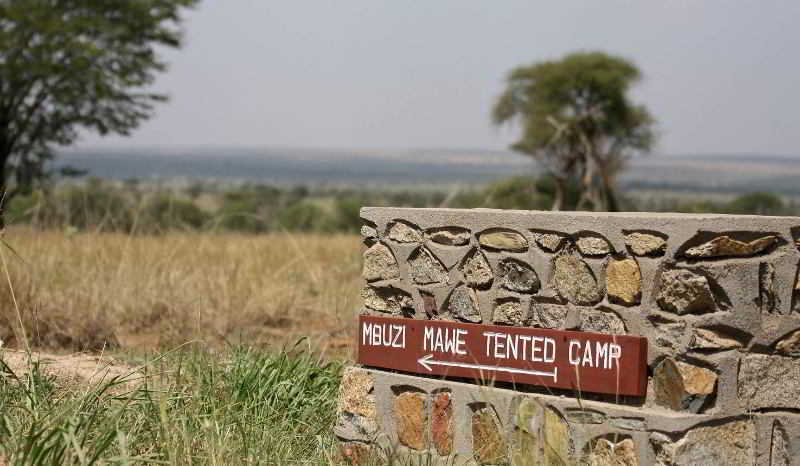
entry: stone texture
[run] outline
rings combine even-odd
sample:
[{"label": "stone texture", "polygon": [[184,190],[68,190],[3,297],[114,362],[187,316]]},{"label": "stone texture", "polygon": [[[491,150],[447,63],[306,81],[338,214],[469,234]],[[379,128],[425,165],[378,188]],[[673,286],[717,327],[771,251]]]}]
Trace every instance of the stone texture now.
[{"label": "stone texture", "polygon": [[519,300],[506,300],[496,303],[493,315],[493,322],[496,324],[505,325],[522,326],[527,325],[530,320],[530,306],[524,306]]},{"label": "stone texture", "polygon": [[420,290],[420,296],[422,300],[423,308],[427,316],[430,318],[439,317],[439,311],[435,295]]},{"label": "stone texture", "polygon": [[716,393],[716,387],[717,375],[711,370],[666,358],[656,367],[653,373],[653,380],[656,403],[674,410],[686,410],[692,412],[699,412],[708,397]]},{"label": "stone texture", "polygon": [[738,384],[738,391],[740,402],[750,410],[766,408],[773,408],[800,409],[800,364],[797,359],[791,357],[751,354],[743,357],[740,362]]},{"label": "stone texture", "polygon": [[374,380],[372,375],[362,369],[352,367],[345,369],[340,386],[337,413],[337,419],[333,432],[340,438],[348,440],[372,441],[376,434],[378,429],[377,424],[375,398],[373,392]]},{"label": "stone texture", "polygon": [[507,444],[500,426],[492,409],[487,407],[476,410],[472,416],[472,441],[473,455],[476,461],[482,465],[504,465],[508,464],[508,459]]},{"label": "stone texture", "polygon": [[404,312],[413,312],[413,299],[409,294],[399,289],[392,287],[384,287],[378,288],[367,286],[363,290],[361,295],[363,299],[365,307],[372,310],[382,312],[398,315]]},{"label": "stone texture", "polygon": [[576,245],[581,254],[588,256],[604,256],[610,254],[612,251],[611,245],[603,237],[588,235],[579,237],[576,241]]},{"label": "stone texture", "polygon": [[544,443],[543,447],[544,459],[544,464],[553,465],[567,465],[571,463],[572,454],[572,450],[569,425],[556,411],[551,408],[544,409],[544,420],[543,433]]},{"label": "stone texture", "polygon": [[374,440],[378,430],[378,426],[376,420],[367,418],[363,416],[350,413],[351,412],[342,412],[338,414],[334,428],[334,434],[342,440],[370,442]]},{"label": "stone texture", "polygon": [[368,371],[354,367],[347,367],[342,376],[339,392],[338,407],[338,412],[347,412],[363,416],[368,419],[375,419],[376,413],[375,399],[372,393],[374,386],[374,378]]},{"label": "stone texture", "polygon": [[526,397],[518,397],[519,402],[514,413],[513,422],[516,427],[514,431],[512,449],[512,464],[515,466],[537,466],[542,464],[541,453],[541,442],[543,419],[543,409],[542,405],[532,398]]},{"label": "stone texture", "polygon": [[657,296],[657,303],[661,309],[679,314],[712,312],[716,310],[714,299],[707,278],[687,270],[681,269],[665,271],[661,277],[661,287]]},{"label": "stone texture", "polygon": [[613,427],[620,429],[626,430],[639,431],[644,431],[647,429],[647,425],[644,419],[640,418],[621,417],[619,418],[613,418],[609,420],[609,424]]},{"label": "stone texture", "polygon": [[662,237],[652,234],[641,232],[634,232],[625,236],[625,242],[632,254],[639,256],[660,256],[664,254],[668,242]]},{"label": "stone texture", "polygon": [[450,392],[444,391],[435,394],[433,398],[432,421],[431,429],[434,448],[439,455],[444,456],[451,455],[453,448],[453,418],[452,395]]},{"label": "stone texture", "polygon": [[582,331],[593,332],[617,335],[623,335],[627,333],[624,323],[620,317],[612,311],[608,311],[591,309],[582,309],[580,316],[581,321],[580,328]]},{"label": "stone texture", "polygon": [[690,248],[684,253],[687,258],[701,258],[736,257],[746,257],[755,255],[763,252],[778,242],[778,236],[770,235],[747,242],[737,240],[724,235],[715,238],[698,246]]},{"label": "stone texture", "polygon": [[359,442],[343,442],[340,444],[338,464],[350,466],[364,466],[370,463],[371,459],[371,447],[367,444]]},{"label": "stone texture", "polygon": [[556,290],[560,296],[573,304],[580,305],[590,305],[598,302],[602,299],[603,294],[594,275],[588,265],[573,251],[564,253],[560,253],[554,260],[553,282]]},{"label": "stone texture", "polygon": [[794,331],[777,342],[775,346],[776,352],[783,355],[794,356],[800,356],[800,329]]},{"label": "stone texture", "polygon": [[589,466],[638,466],[639,462],[637,457],[633,440],[629,438],[623,440],[615,444],[605,438],[601,438],[596,440],[586,463]]},{"label": "stone texture", "polygon": [[779,300],[774,291],[775,281],[775,267],[769,263],[761,263],[759,266],[759,303],[761,312],[766,313],[775,313],[779,305]]},{"label": "stone texture", "polygon": [[513,433],[512,442],[512,466],[538,466],[542,465],[540,443],[538,437],[531,434],[520,429],[515,429]]},{"label": "stone texture", "polygon": [[689,347],[693,349],[708,350],[726,350],[740,348],[743,346],[741,342],[722,333],[711,329],[694,328]]},{"label": "stone texture", "polygon": [[416,243],[422,241],[422,234],[417,228],[406,223],[397,221],[390,224],[387,235],[388,239],[401,243]]},{"label": "stone texture", "polygon": [[389,280],[399,278],[399,266],[394,256],[388,247],[380,243],[376,243],[365,251],[363,255],[363,266],[362,275],[364,279],[368,281]]},{"label": "stone texture", "polygon": [[454,289],[449,298],[448,303],[448,311],[455,317],[462,320],[475,323],[479,323],[483,320],[479,310],[476,292],[472,289],[462,285]]},{"label": "stone texture", "polygon": [[414,283],[421,285],[436,284],[446,284],[449,279],[447,271],[440,261],[428,250],[424,247],[420,247],[415,250],[408,259],[409,273]]},{"label": "stone texture", "polygon": [[498,270],[498,275],[502,287],[508,290],[523,293],[534,293],[538,291],[540,287],[540,282],[538,276],[531,266],[521,261],[513,259],[505,259],[499,263]]},{"label": "stone texture", "polygon": [[659,315],[651,315],[649,318],[654,328],[655,336],[655,343],[659,346],[675,350],[679,349],[684,335],[686,331],[687,324],[683,321],[675,321],[664,318]]},{"label": "stone texture", "polygon": [[450,246],[460,246],[467,245],[470,240],[470,230],[459,227],[443,227],[430,229],[426,233],[427,238],[431,241],[438,244]]},{"label": "stone texture", "polygon": [[426,436],[425,432],[427,423],[427,418],[425,406],[426,395],[418,392],[404,392],[395,397],[394,410],[394,416],[396,424],[396,430],[399,442],[403,445],[414,450],[424,450],[426,447]]},{"label": "stone texture", "polygon": [[528,250],[528,242],[526,238],[516,231],[495,229],[486,231],[479,234],[479,242],[482,246],[490,249],[513,252],[523,252]]},{"label": "stone texture", "polygon": [[560,329],[564,327],[569,310],[567,306],[549,303],[532,302],[532,306],[533,320],[532,324],[545,328]]},{"label": "stone texture", "polygon": [[486,258],[480,250],[474,249],[467,255],[462,263],[461,270],[468,286],[482,289],[491,286],[494,277],[493,272]]},{"label": "stone texture", "polygon": [[607,294],[611,301],[626,305],[634,305],[639,303],[641,298],[641,273],[637,263],[634,259],[628,258],[623,259],[614,259],[610,260],[607,266],[606,273]]},{"label": "stone texture", "polygon": [[606,417],[604,413],[588,409],[568,409],[566,412],[566,418],[569,423],[584,424],[602,424],[605,420]]},{"label": "stone texture", "polygon": [[561,234],[553,233],[534,233],[534,238],[537,244],[544,250],[551,253],[557,252],[565,242],[566,236]]},{"label": "stone texture", "polygon": [[788,466],[790,463],[790,456],[788,450],[788,441],[785,430],[784,430],[779,422],[775,421],[773,424],[771,439],[770,454],[770,459],[769,466]]},{"label": "stone texture", "polygon": [[514,425],[520,429],[532,435],[539,436],[543,423],[544,408],[539,402],[531,398],[522,396],[519,400],[514,415]]},{"label": "stone texture", "polygon": [[699,427],[690,430],[683,439],[673,443],[664,440],[663,436],[657,441],[653,442],[653,437],[659,437],[655,434],[650,436],[655,447],[658,465],[685,466],[695,466],[699,465],[710,466],[754,465],[756,460],[755,448],[756,434],[755,428],[752,422],[747,420],[729,422],[719,425],[711,425]]},{"label": "stone texture", "polygon": [[378,234],[376,229],[374,227],[366,225],[363,225],[360,230],[360,234],[365,238],[376,238]]}]

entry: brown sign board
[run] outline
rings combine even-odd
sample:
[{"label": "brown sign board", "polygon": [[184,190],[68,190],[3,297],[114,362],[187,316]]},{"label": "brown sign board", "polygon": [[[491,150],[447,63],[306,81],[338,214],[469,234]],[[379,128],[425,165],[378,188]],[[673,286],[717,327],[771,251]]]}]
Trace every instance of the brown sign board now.
[{"label": "brown sign board", "polygon": [[639,396],[645,396],[647,380],[647,340],[641,337],[534,328],[470,324],[457,322],[391,318],[361,315],[359,320],[358,347],[358,362],[363,365],[429,375],[463,377],[486,381],[494,380],[597,393]]}]

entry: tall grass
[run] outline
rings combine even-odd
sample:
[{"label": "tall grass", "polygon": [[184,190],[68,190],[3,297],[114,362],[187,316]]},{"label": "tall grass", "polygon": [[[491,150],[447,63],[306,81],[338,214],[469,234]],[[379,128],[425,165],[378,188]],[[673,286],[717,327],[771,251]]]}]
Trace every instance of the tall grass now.
[{"label": "tall grass", "polygon": [[155,349],[171,348],[191,340],[215,349],[241,343],[256,346],[279,346],[306,335],[320,348],[346,354],[359,302],[360,243],[356,235],[280,234],[255,235],[230,234],[170,233],[159,236],[43,231],[20,227],[7,230],[3,240],[17,252],[5,254],[21,318],[19,320],[6,279],[0,282],[0,338],[9,346],[23,347],[23,330],[34,347],[73,350],[97,350],[114,347]]},{"label": "tall grass", "polygon": [[269,353],[239,347],[227,353],[223,359],[204,351],[175,352],[148,362],[140,371],[81,388],[59,386],[59,380],[49,376],[36,364],[24,375],[17,375],[0,362],[0,436],[0,463],[32,465],[68,464],[73,465],[110,464],[201,464],[216,465],[239,464],[329,464],[335,451],[335,441],[331,433],[341,366],[334,363],[323,364],[307,351],[284,351]]}]

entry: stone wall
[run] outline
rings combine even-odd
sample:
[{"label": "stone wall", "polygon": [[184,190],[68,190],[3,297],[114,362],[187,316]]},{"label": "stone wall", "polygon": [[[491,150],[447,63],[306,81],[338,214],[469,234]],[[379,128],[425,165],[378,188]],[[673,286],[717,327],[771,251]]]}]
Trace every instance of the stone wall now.
[{"label": "stone wall", "polygon": [[769,465],[800,464],[800,414],[800,285],[798,281],[800,218],[711,215],[562,213],[484,210],[364,208],[362,212],[364,242],[364,313],[401,318],[444,320],[639,335],[648,338],[648,391],[642,399],[551,391],[538,387],[480,386],[476,384],[398,374],[374,369],[349,368],[343,380],[336,431],[346,462],[397,454],[458,464],[750,464]]}]

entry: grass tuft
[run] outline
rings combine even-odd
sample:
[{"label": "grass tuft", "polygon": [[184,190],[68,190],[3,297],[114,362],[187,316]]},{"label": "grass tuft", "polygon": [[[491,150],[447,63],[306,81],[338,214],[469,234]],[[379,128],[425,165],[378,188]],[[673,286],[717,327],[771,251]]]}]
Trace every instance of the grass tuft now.
[{"label": "grass tuft", "polygon": [[81,388],[61,386],[60,381],[33,361],[24,375],[18,375],[0,361],[0,458],[11,464],[37,465],[42,464],[210,464],[328,464],[336,447],[332,432],[341,366],[337,363],[324,363],[308,351],[297,346],[289,350],[268,352],[239,346],[224,354],[224,359],[213,353],[196,349],[183,350],[161,355],[146,362],[140,370],[123,377],[115,377]]}]

